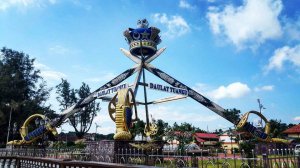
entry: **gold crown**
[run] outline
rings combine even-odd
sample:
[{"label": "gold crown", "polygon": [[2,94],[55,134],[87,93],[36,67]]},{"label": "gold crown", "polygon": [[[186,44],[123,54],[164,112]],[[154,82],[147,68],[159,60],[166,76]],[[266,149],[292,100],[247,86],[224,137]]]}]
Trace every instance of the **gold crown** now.
[{"label": "gold crown", "polygon": [[141,41],[135,40],[130,43],[130,50],[131,54],[138,56],[143,56],[141,55],[145,56],[154,55],[156,53],[157,49],[157,45],[154,41],[150,40],[139,40]]}]

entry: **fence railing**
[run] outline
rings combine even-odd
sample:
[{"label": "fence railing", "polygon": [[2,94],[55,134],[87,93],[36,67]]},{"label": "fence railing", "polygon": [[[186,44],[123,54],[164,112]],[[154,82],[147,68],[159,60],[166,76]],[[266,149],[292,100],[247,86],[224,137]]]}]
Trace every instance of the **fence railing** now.
[{"label": "fence railing", "polygon": [[254,150],[252,150],[251,154],[246,157],[245,152],[229,154],[225,151],[217,150],[187,150],[183,152],[177,152],[170,150],[150,150],[146,151],[133,148],[121,148],[114,152],[104,148],[100,148],[96,150],[68,149],[20,149],[0,149],[0,168],[5,167],[50,167],[56,167],[58,168],[74,164],[77,166],[85,165],[81,167],[93,167],[94,164],[99,164],[96,167],[112,164],[116,167],[115,165],[126,165],[142,167],[145,165],[159,167],[187,167],[210,168],[212,167],[217,168],[236,168],[245,167],[250,168],[254,167],[263,168],[271,168],[275,167],[282,168],[300,168],[300,156],[296,156],[293,149],[268,149],[265,154],[261,155],[256,154]]},{"label": "fence railing", "polygon": [[148,166],[137,165],[110,163],[102,162],[82,161],[67,160],[48,158],[33,157],[17,156],[0,156],[0,167],[3,168],[135,168],[142,167],[140,168],[146,167],[150,167]]},{"label": "fence railing", "polygon": [[196,150],[192,151],[178,152],[166,151],[162,151],[162,154],[159,154],[159,151],[154,150],[146,152],[138,152],[136,153],[129,150],[121,150],[116,155],[116,163],[127,164],[151,165],[158,167],[191,167],[206,168],[215,167],[213,168],[222,167],[263,167],[263,158],[246,158],[239,154],[228,155],[225,153],[221,153],[217,150],[213,151]]},{"label": "fence railing", "polygon": [[285,148],[286,149],[270,149],[264,154],[262,156],[265,161],[265,167],[278,167],[283,168],[287,167],[296,168],[300,168],[300,156],[297,154],[295,154],[294,150]]}]

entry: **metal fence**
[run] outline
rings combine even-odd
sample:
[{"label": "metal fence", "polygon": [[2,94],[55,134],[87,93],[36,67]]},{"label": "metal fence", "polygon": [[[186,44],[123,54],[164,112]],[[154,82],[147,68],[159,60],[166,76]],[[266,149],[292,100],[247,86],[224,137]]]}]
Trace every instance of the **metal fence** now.
[{"label": "metal fence", "polygon": [[146,152],[146,155],[144,152],[136,153],[129,150],[122,150],[121,148],[121,152],[116,153],[116,163],[129,164],[151,165],[157,167],[196,167],[200,168],[221,167],[263,167],[263,158],[247,158],[243,157],[243,154],[237,154],[233,153],[232,155],[227,155],[226,150],[223,154],[220,150],[187,150],[183,152],[163,150],[161,154],[157,151],[153,150]]},{"label": "metal fence", "polygon": [[228,154],[228,151],[214,150],[185,150],[184,152],[180,152],[172,150],[140,150],[133,148],[119,148],[116,152],[106,148],[102,148],[86,150],[74,149],[20,149],[0,149],[0,168],[7,167],[42,167],[41,165],[49,164],[53,167],[59,168],[71,163],[80,165],[101,163],[102,166],[106,164],[121,165],[129,165],[137,167],[143,167],[143,165],[159,167],[185,167],[208,168],[243,168],[245,167],[250,168],[254,167],[263,168],[300,168],[300,157],[296,156],[293,149],[268,149],[264,155],[258,155],[253,149],[251,152],[251,157],[246,158],[245,152]]},{"label": "metal fence", "polygon": [[265,167],[280,167],[284,168],[288,167],[295,168],[293,167],[298,168],[300,167],[300,156],[296,155],[293,149],[290,149],[287,148],[283,149],[269,149],[267,153],[262,155],[264,160],[265,160]]},{"label": "metal fence", "polygon": [[17,156],[0,156],[0,167],[3,168],[142,168],[147,166],[124,164],[109,163],[103,162],[81,161],[66,160],[49,158],[32,157],[18,156]]}]

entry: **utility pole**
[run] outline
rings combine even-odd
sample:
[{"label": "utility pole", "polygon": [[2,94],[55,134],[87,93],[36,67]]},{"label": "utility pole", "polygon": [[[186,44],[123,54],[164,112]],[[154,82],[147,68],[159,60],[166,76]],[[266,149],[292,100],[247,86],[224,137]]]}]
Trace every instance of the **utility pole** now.
[{"label": "utility pole", "polygon": [[9,122],[7,135],[7,139],[6,143],[8,143],[9,138],[10,134],[11,124],[11,120],[12,110],[12,108],[13,110],[12,105],[6,104],[11,107],[10,108]]},{"label": "utility pole", "polygon": [[94,140],[96,141],[96,136],[98,127],[102,127],[96,123],[95,122],[96,128]]},{"label": "utility pole", "polygon": [[[261,103],[260,99],[257,99],[259,106],[259,111],[262,115],[262,109],[266,109]],[[260,121],[260,126],[263,127],[262,124],[262,117]]]},{"label": "utility pole", "polygon": [[10,107],[9,120],[8,130],[7,135],[7,142],[5,143],[8,143],[9,138],[11,130],[11,126],[12,114],[13,110],[16,110],[20,105],[24,103],[24,101],[20,103],[18,103],[13,100],[10,101],[12,102],[5,104],[7,107]]},{"label": "utility pole", "polygon": [[63,133],[65,134],[65,139],[67,144],[67,133],[64,133],[65,132],[63,131],[67,131],[62,128],[61,129],[61,133]]}]

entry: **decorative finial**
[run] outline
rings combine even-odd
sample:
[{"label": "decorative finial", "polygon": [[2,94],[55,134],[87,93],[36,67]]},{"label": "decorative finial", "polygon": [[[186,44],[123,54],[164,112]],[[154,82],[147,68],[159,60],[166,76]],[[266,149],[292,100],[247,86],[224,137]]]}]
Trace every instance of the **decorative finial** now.
[{"label": "decorative finial", "polygon": [[161,41],[160,37],[159,35],[160,31],[158,28],[154,27],[149,27],[149,23],[148,23],[147,19],[141,19],[137,21],[137,27],[136,29],[130,28],[124,31],[124,35],[129,45],[130,49],[130,53],[135,56],[144,56],[146,57],[151,56],[155,54],[157,50],[157,46]]},{"label": "decorative finial", "polygon": [[141,19],[143,20],[138,20],[137,23],[137,28],[148,28],[149,24],[147,20],[148,19]]}]

